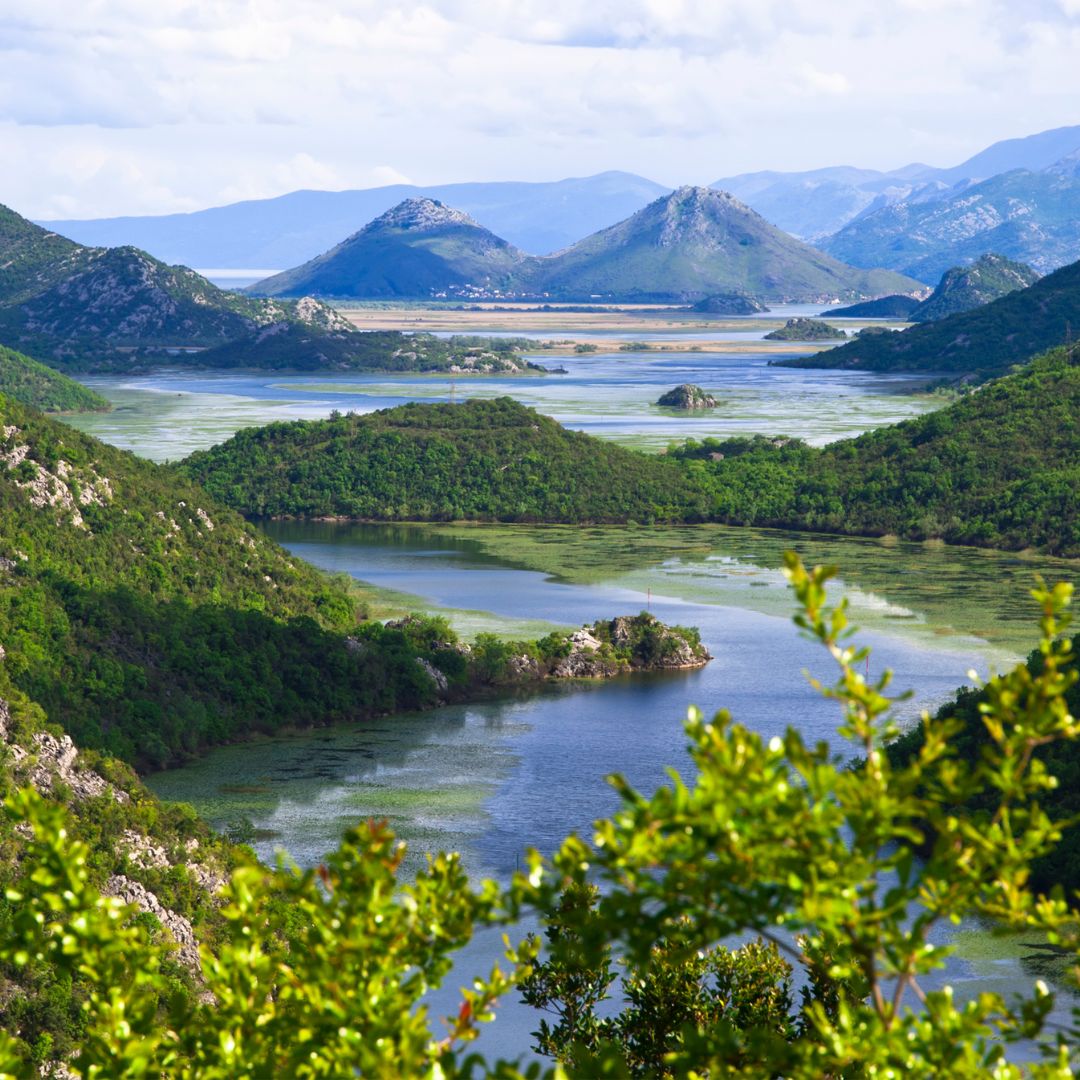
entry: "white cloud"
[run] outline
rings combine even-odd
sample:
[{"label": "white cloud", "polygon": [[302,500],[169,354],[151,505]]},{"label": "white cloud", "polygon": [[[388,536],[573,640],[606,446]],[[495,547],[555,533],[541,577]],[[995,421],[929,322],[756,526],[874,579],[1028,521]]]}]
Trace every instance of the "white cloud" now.
[{"label": "white cloud", "polygon": [[304,188],[495,178],[542,179],[622,167],[674,185],[760,168],[805,168],[840,162],[890,168],[915,158],[951,165],[996,139],[1079,121],[1078,0],[901,0],[890,6],[871,0],[549,0],[250,0],[244,4],[202,0],[91,0],[76,7],[66,0],[5,0],[5,34],[0,40],[0,129],[8,167],[0,178],[0,200],[39,217],[176,210]]}]

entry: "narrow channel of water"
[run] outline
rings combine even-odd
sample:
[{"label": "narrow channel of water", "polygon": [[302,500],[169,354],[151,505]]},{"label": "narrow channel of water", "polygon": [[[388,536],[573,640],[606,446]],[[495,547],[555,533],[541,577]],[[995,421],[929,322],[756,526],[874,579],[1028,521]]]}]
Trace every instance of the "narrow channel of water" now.
[{"label": "narrow channel of water", "polygon": [[[697,672],[617,679],[603,684],[553,686],[540,693],[288,737],[219,750],[189,767],[150,777],[150,785],[164,798],[189,801],[220,827],[246,820],[256,828],[256,850],[266,859],[282,848],[301,865],[311,865],[332,847],[347,826],[369,816],[386,817],[411,847],[407,870],[421,866],[425,850],[459,850],[470,873],[504,879],[518,866],[527,845],[549,853],[571,831],[588,834],[592,820],[613,813],[618,802],[603,778],[617,771],[646,791],[665,781],[667,766],[687,767],[682,722],[690,702],[709,712],[722,708],[767,737],[795,723],[807,739],[836,742],[837,709],[807,686],[804,669],[827,680],[833,675],[828,659],[767,601],[754,610],[761,591],[744,583],[753,557],[728,565],[706,552],[640,567],[634,588],[625,584],[616,559],[609,573],[576,574],[570,549],[566,578],[520,564],[527,543],[518,543],[515,562],[499,557],[496,543],[478,541],[478,531],[288,523],[266,527],[273,537],[317,565],[415,596],[420,607],[487,612],[494,618],[565,626],[649,607],[666,622],[697,625],[716,659]],[[871,674],[890,666],[897,686],[915,691],[903,714],[910,716],[947,698],[973,666],[980,671],[1017,650],[940,621],[917,606],[918,589],[903,590],[911,565],[926,571],[926,550],[912,544],[888,552],[869,545],[868,554],[893,560],[894,588],[889,597],[848,581],[842,587],[860,596],[863,610],[910,614],[893,626],[881,619],[861,637],[874,648]],[[947,974],[963,996],[990,988],[1012,992],[1031,983],[1023,946],[969,928],[966,946],[972,957],[953,960]],[[490,1053],[516,1054],[526,1049],[536,1016],[510,1002],[483,1043]],[[499,958],[499,937],[483,934],[462,954],[450,985],[432,999],[436,1014],[453,1010],[456,985]],[[742,601],[732,588],[686,587],[698,575],[726,574],[730,585],[743,577]],[[754,538],[738,529],[715,532],[720,550],[728,533]],[[985,566],[985,588],[991,588],[995,572]],[[680,582],[678,589],[660,591],[665,580]],[[761,565],[761,575],[775,575],[775,566]],[[869,542],[844,541],[850,551]],[[933,580],[919,582],[933,594]]]}]

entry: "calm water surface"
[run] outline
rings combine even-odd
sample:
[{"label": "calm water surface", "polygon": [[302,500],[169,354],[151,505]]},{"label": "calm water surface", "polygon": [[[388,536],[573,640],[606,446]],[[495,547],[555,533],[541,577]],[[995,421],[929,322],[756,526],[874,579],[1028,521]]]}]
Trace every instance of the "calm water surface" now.
[{"label": "calm water surface", "polygon": [[[770,595],[771,560],[729,556],[730,536],[748,539],[742,530],[713,530],[713,550],[641,566],[634,586],[625,583],[616,559],[607,575],[577,571],[561,577],[498,556],[497,543],[435,529],[288,523],[268,526],[268,533],[312,563],[417,597],[418,606],[565,626],[646,607],[666,621],[697,625],[716,659],[698,672],[618,679],[603,684],[553,687],[539,694],[464,706],[218,750],[191,766],[149,778],[162,797],[189,801],[220,827],[247,819],[258,829],[256,849],[266,859],[282,848],[303,867],[318,861],[350,824],[369,816],[386,817],[411,846],[407,870],[422,865],[425,850],[457,849],[470,873],[505,879],[519,864],[527,845],[548,853],[572,830],[588,835],[591,821],[615,811],[618,802],[603,778],[617,771],[646,791],[666,781],[665,768],[687,766],[682,725],[689,702],[709,712],[728,707],[736,719],[769,737],[795,722],[809,740],[823,739],[846,752],[836,738],[837,710],[808,687],[803,669],[828,680],[833,672],[822,651],[801,637]],[[918,565],[923,590],[955,572],[954,560],[936,565],[917,544],[886,552],[896,570],[890,592],[874,590],[872,569],[842,583],[874,626],[861,637],[874,648],[871,675],[888,666],[896,672],[896,687],[914,689],[914,699],[902,707],[907,718],[947,697],[967,676],[1017,652],[1015,638],[995,642],[907,604],[918,605],[919,588],[904,589],[905,570]],[[948,977],[964,995],[992,988],[1009,992],[1030,983],[1021,944],[996,942],[977,929],[967,930],[966,956],[951,963]],[[527,1047],[535,1015],[509,1002],[482,1044],[491,1053],[517,1053]],[[481,935],[462,955],[449,986],[432,1000],[437,1015],[454,1009],[454,987],[499,957],[499,935]],[[984,569],[985,596],[998,590],[1008,559],[999,556],[1002,566]],[[757,533],[763,553],[784,539]],[[882,550],[863,541],[871,568]],[[606,543],[617,546],[620,530],[607,530]],[[760,588],[745,580],[757,569]],[[707,586],[687,586],[697,573]]]},{"label": "calm water surface", "polygon": [[[574,429],[644,448],[660,449],[689,437],[771,434],[799,435],[816,445],[926,412],[941,402],[912,392],[927,379],[896,375],[769,367],[768,357],[749,353],[599,353],[577,357],[537,354],[534,359],[548,367],[566,366],[569,374],[503,377],[334,373],[304,374],[166,371],[139,377],[88,376],[82,380],[115,404],[113,412],[83,414],[67,418],[72,425],[113,444],[155,460],[176,460],[229,438],[237,429],[282,420],[325,418],[332,410],[366,412],[414,401],[448,401],[509,395]],[[719,407],[694,415],[654,405],[664,391],[685,382],[701,385],[717,398]]]}]

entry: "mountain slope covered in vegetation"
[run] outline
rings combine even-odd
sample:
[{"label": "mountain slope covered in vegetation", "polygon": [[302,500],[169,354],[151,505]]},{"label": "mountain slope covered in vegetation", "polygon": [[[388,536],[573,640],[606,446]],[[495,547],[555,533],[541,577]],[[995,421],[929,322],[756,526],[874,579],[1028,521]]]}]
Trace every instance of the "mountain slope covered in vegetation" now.
[{"label": "mountain slope covered in vegetation", "polygon": [[75,412],[105,410],[111,407],[107,399],[72,379],[14,350],[0,346],[0,394],[45,412]]},{"label": "mountain slope covered in vegetation", "polygon": [[473,400],[460,405],[416,404],[330,420],[276,424],[239,432],[224,444],[191,456],[180,467],[185,476],[202,483],[220,499],[252,516],[341,516],[372,520],[605,521],[682,521],[704,511],[705,505],[677,465],[566,429],[507,397],[491,401]]},{"label": "mountain slope covered in vegetation", "polygon": [[858,270],[834,259],[781,231],[731,195],[702,187],[684,187],[653,202],[623,222],[588,237],[566,250],[539,262],[534,272],[533,288],[556,297],[695,301],[717,293],[742,292],[766,301],[812,301],[836,298],[853,300],[917,288],[917,283],[888,271]]},{"label": "mountain slope covered in vegetation", "polygon": [[298,267],[259,282],[248,291],[265,296],[292,296],[313,295],[338,298],[379,298],[465,295],[470,286],[490,293],[510,288],[529,257],[472,220],[468,215],[428,198],[410,198],[383,214],[328,251]]},{"label": "mountain slope covered in vegetation", "polygon": [[1044,351],[1074,340],[1080,327],[1080,261],[1045,276],[1027,288],[1014,291],[982,307],[909,328],[900,333],[868,336],[811,356],[778,361],[781,366],[861,369],[879,371],[920,371],[979,381],[1002,373]]},{"label": "mountain slope covered in vegetation", "polygon": [[988,384],[939,411],[816,449],[797,440],[764,438],[691,441],[662,455],[641,454],[565,428],[508,399],[451,405],[410,405],[362,416],[278,424],[243,431],[218,447],[194,455],[179,466],[183,476],[200,481],[222,501],[252,516],[339,516],[378,520],[473,520],[575,522],[636,521],[714,521],[864,535],[892,535],[1014,549],[1032,547],[1067,556],[1080,555],[1080,444],[1074,419],[1080,412],[1080,347],[1050,352],[1019,373]]},{"label": "mountain slope covered in vegetation", "polygon": [[768,300],[852,299],[917,288],[917,283],[889,271],[863,270],[844,265],[777,229],[733,197],[710,189],[687,187],[661,197],[628,218],[547,257],[526,256],[459,212],[431,200],[409,199],[317,259],[249,287],[252,294],[296,296],[306,292],[325,297],[414,297],[450,296],[527,297],[555,299],[683,302],[736,293]]},{"label": "mountain slope covered in vegetation", "polygon": [[1034,284],[1041,275],[1031,267],[996,254],[991,253],[982,256],[971,265],[954,267],[946,272],[932,294],[909,314],[912,322],[927,322],[980,307],[1007,294]]}]

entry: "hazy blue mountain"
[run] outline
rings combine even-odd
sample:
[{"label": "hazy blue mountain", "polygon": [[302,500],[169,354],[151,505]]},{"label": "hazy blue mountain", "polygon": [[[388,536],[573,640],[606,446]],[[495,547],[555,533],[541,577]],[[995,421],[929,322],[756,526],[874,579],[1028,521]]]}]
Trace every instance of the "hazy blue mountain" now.
[{"label": "hazy blue mountain", "polygon": [[[919,197],[935,197],[946,185],[890,173],[841,166],[796,173],[762,172],[743,174],[718,180],[711,187],[730,192],[781,228],[806,241],[831,235],[864,212],[904,199]],[[915,170],[928,168],[916,165]]]},{"label": "hazy blue mountain", "polygon": [[463,210],[522,250],[541,255],[569,245],[596,230],[619,221],[670,189],[641,177],[622,172],[606,172],[590,177],[543,183],[498,182],[453,184],[422,187],[403,185],[335,192],[302,190],[272,199],[246,201],[186,214],[45,222],[41,224],[81,243],[105,246],[133,243],[165,261],[205,268],[271,268],[295,266],[314,258],[406,198],[426,196]]},{"label": "hazy blue mountain", "polygon": [[1014,291],[1025,288],[1035,283],[1041,275],[1030,266],[1013,261],[1001,255],[991,253],[981,256],[974,264],[952,268],[946,272],[930,297],[910,312],[909,319],[914,322],[928,322],[980,307]]},{"label": "hazy blue mountain", "polygon": [[459,211],[427,199],[408,199],[318,258],[249,287],[255,295],[372,298],[454,296],[518,296],[572,300],[692,302],[721,293],[742,293],[759,299],[796,301],[863,297],[918,287],[916,283],[890,272],[856,269],[828,257],[778,229],[730,195],[707,188],[686,187],[658,199],[621,222],[598,232],[552,256],[527,256]]},{"label": "hazy blue mountain", "polygon": [[568,299],[596,297],[625,300],[696,301],[718,293],[741,292],[766,301],[811,301],[837,297],[853,299],[915,289],[917,284],[897,275],[873,269],[864,273],[831,258],[779,229],[732,195],[703,187],[684,187],[653,202],[624,221],[590,236],[563,252],[539,262],[533,282],[537,290]]},{"label": "hazy blue mountain", "polygon": [[952,195],[976,182],[1017,169],[1041,172],[1080,149],[1080,126],[1072,126],[996,143],[956,166],[944,169],[916,163],[886,172],[842,166],[799,172],[757,172],[722,178],[711,186],[733,193],[772,222],[802,239],[816,241],[844,228],[848,223],[900,202],[920,204]]},{"label": "hazy blue mountain", "polygon": [[384,298],[468,295],[468,287],[481,288],[488,294],[518,289],[522,270],[532,258],[476,223],[469,215],[431,199],[412,197],[392,208],[322,255],[295,268],[256,283],[249,290],[257,295],[282,296],[314,295],[337,298]]},{"label": "hazy blue mountain", "polygon": [[984,179],[1016,169],[1040,171],[1048,168],[1061,159],[1080,149],[1080,125],[1073,125],[1049,130],[1029,136],[999,141],[953,168],[934,170],[935,178],[949,184],[965,179]]},{"label": "hazy blue mountain", "polygon": [[1080,177],[1075,174],[1075,157],[1040,172],[1012,171],[972,185],[931,203],[898,202],[855,220],[820,245],[833,256],[856,266],[886,266],[930,284],[952,267],[969,263],[991,251],[1030,265],[1044,274],[1080,258]]}]

